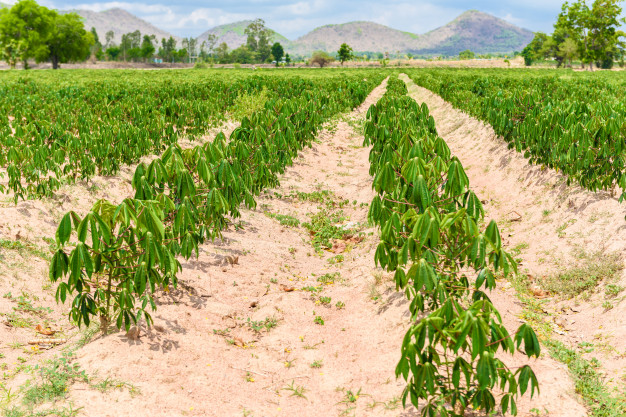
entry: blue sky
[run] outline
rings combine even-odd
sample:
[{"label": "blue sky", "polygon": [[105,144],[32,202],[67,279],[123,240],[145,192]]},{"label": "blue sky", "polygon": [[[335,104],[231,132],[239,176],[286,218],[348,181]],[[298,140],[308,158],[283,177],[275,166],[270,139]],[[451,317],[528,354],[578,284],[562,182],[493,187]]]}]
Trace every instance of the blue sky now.
[{"label": "blue sky", "polygon": [[298,1],[276,0],[239,0],[223,1],[201,0],[181,0],[174,2],[164,0],[116,1],[62,0],[39,0],[40,4],[59,9],[83,8],[98,11],[120,7],[177,36],[196,36],[206,30],[218,25],[245,19],[263,18],[268,26],[293,40],[320,25],[358,20],[369,20],[398,29],[418,33],[423,33],[445,24],[464,11],[470,9],[476,9],[493,14],[515,24],[534,31],[550,31],[563,0],[527,0],[523,1],[503,0],[474,0],[470,1],[456,0],[346,0],[304,0]]}]

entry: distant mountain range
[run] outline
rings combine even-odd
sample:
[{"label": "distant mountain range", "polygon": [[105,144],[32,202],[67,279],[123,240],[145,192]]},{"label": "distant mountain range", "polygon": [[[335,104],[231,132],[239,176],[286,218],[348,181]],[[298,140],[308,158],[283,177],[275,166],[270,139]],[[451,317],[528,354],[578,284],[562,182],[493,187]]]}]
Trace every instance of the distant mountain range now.
[{"label": "distant mountain range", "polygon": [[[516,26],[504,20],[489,14],[475,10],[470,10],[463,13],[448,24],[421,35],[398,30],[373,22],[361,21],[321,26],[295,40],[291,40],[272,30],[272,42],[279,41],[284,47],[285,51],[293,54],[308,55],[317,50],[329,52],[337,51],[341,43],[346,43],[352,47],[355,52],[371,52],[410,53],[417,55],[455,55],[464,50],[469,49],[476,53],[508,53],[522,50],[533,38],[533,32]],[[173,36],[177,41],[181,39],[120,8],[115,8],[100,12],[84,10],[72,10],[85,18],[85,27],[89,30],[94,26],[103,44],[106,32],[114,30],[116,42],[120,42],[122,34],[139,30],[142,34],[155,35],[158,41]],[[231,50],[246,43],[245,29],[251,21],[241,21],[215,27],[201,34],[197,39],[199,44],[206,40],[209,34],[215,34],[217,38],[216,46],[225,41]]]},{"label": "distant mountain range", "polygon": [[178,42],[182,39],[177,37],[122,9],[118,8],[114,8],[100,12],[96,12],[88,10],[69,10],[69,12],[74,12],[80,15],[84,20],[84,26],[88,31],[94,26],[102,44],[105,44],[105,36],[107,32],[112,30],[114,33],[114,41],[119,44],[123,34],[139,30],[142,35],[155,35],[156,39],[160,42],[161,38],[168,38],[172,35]]}]

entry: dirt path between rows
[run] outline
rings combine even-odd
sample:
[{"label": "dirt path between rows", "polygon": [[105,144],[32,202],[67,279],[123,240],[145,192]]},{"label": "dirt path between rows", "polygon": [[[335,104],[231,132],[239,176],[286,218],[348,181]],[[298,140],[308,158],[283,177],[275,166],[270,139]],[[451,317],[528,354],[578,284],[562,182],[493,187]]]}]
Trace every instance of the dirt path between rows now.
[{"label": "dirt path between rows", "polygon": [[[381,97],[385,89],[384,83],[372,92],[364,104],[321,135],[311,149],[307,149],[281,179],[281,186],[260,198],[257,209],[244,211],[241,221],[242,229],[227,231],[223,242],[204,246],[198,259],[183,265],[180,290],[161,298],[153,330],[142,329],[141,337],[134,340],[121,333],[95,339],[77,353],[79,361],[86,371],[135,384],[142,392],[133,398],[125,391],[102,394],[93,390],[72,390],[71,399],[91,416],[172,415],[205,416],[279,416],[398,415],[403,412],[398,400],[403,386],[395,380],[394,372],[405,324],[403,300],[382,302],[386,290],[392,287],[390,279],[374,269],[373,255],[378,239],[375,231],[364,226],[372,195],[367,148],[362,147],[363,137],[352,128],[362,124],[367,108]],[[335,252],[325,251],[316,255],[306,229],[293,223],[311,221],[309,213],[318,213],[320,204],[331,213],[343,213],[343,225],[360,229],[365,240],[353,238],[337,243]],[[310,201],[322,194],[324,202]]]},{"label": "dirt path between rows", "polygon": [[[572,347],[588,347],[585,358],[599,358],[607,384],[621,387],[626,373],[626,329],[624,292],[615,296],[611,290],[624,288],[623,259],[619,259],[626,248],[626,207],[606,192],[591,193],[576,186],[567,186],[565,177],[552,170],[530,165],[519,153],[507,148],[507,144],[487,125],[458,110],[430,91],[416,85],[403,75],[411,96],[421,103],[426,103],[435,120],[439,135],[445,139],[451,150],[463,163],[472,188],[484,203],[487,221],[494,218],[500,226],[508,248],[521,260],[520,271],[528,275],[530,287],[537,297],[557,338]],[[529,403],[534,409],[549,411],[549,416],[567,416],[586,415],[583,408],[574,402],[577,397],[564,365],[544,357],[533,366],[540,378],[541,396]],[[561,297],[552,296],[546,289],[552,278],[561,274],[563,282],[579,280],[602,271],[610,261],[616,269],[613,280],[598,282],[580,294]],[[509,282],[500,282],[501,290],[492,295],[494,300],[513,328],[517,326],[522,309]],[[612,304],[607,311],[607,302]]]}]

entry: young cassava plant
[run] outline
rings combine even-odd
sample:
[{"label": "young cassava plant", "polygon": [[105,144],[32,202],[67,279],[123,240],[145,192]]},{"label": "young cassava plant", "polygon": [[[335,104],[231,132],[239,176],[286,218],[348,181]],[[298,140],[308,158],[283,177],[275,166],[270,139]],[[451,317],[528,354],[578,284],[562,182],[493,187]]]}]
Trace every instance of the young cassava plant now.
[{"label": "young cassava plant", "polygon": [[380,227],[381,241],[375,253],[375,263],[390,271],[394,271],[397,288],[404,291],[410,302],[411,324],[404,338],[396,374],[408,382],[402,398],[421,408],[423,416],[463,416],[466,408],[482,409],[489,413],[496,408],[496,394],[501,393],[500,406],[503,413],[517,414],[516,399],[530,388],[531,396],[538,388],[538,382],[531,368],[526,365],[513,371],[496,355],[500,350],[512,354],[523,345],[526,356],[539,356],[540,346],[533,330],[524,323],[513,336],[505,329],[500,315],[484,291],[496,288],[494,273],[501,271],[505,276],[515,270],[516,265],[511,255],[504,251],[498,227],[492,220],[484,230],[481,224],[484,214],[480,201],[469,187],[469,181],[459,160],[452,155],[445,142],[437,134],[434,121],[425,104],[420,106],[406,95],[406,85],[397,79],[390,79],[385,96],[369,109],[365,130],[365,145],[372,145],[370,156],[370,172],[374,177],[373,185],[377,195],[370,206],[369,220]]}]

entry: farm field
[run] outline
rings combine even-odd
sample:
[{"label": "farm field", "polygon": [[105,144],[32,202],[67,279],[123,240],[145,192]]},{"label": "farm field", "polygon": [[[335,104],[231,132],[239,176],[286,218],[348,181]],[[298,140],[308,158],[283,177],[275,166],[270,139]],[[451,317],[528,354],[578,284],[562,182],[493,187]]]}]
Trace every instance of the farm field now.
[{"label": "farm field", "polygon": [[549,70],[445,69],[331,69],[317,70],[83,70],[0,73],[0,188],[2,199],[0,222],[0,373],[0,400],[4,415],[186,416],[411,416],[425,411],[485,416],[485,409],[524,416],[625,416],[626,341],[624,260],[626,212],[621,201],[626,182],[624,75],[612,72],[582,73]]}]

